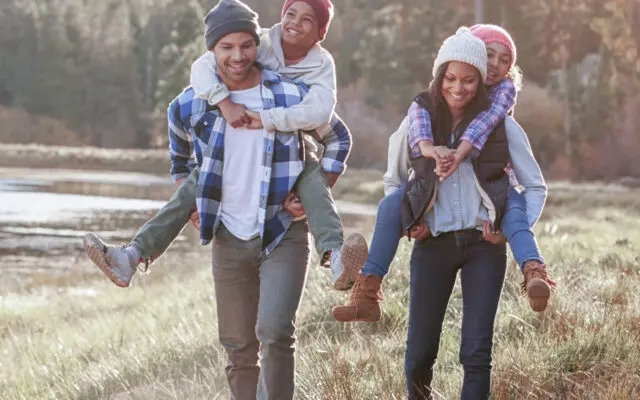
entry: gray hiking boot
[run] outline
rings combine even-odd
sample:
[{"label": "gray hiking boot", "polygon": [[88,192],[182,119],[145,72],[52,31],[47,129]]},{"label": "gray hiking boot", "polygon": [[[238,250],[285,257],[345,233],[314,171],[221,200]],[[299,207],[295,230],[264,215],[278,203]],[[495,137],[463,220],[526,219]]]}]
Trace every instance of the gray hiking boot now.
[{"label": "gray hiking boot", "polygon": [[330,258],[330,265],[333,275],[333,285],[336,290],[349,290],[353,286],[362,267],[366,261],[368,256],[368,248],[367,243],[363,236],[357,233],[348,236],[345,240],[341,249],[332,250]]},{"label": "gray hiking boot", "polygon": [[87,233],[83,239],[85,251],[90,259],[101,269],[103,273],[109,277],[114,284],[121,287],[128,287],[132,278],[136,271],[137,267],[137,260],[133,261],[130,258],[125,246],[115,246],[106,243],[94,233]]}]

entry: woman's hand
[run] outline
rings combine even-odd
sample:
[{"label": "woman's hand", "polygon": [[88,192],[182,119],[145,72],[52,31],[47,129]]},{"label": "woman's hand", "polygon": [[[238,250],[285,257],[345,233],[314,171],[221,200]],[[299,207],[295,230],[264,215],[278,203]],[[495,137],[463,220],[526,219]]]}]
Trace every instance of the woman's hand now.
[{"label": "woman's hand", "polygon": [[283,208],[292,214],[294,218],[298,218],[305,215],[305,211],[300,200],[298,196],[295,192],[291,192],[285,199],[283,203]]},{"label": "woman's hand", "polygon": [[413,227],[411,231],[409,232],[408,236],[416,240],[422,240],[427,238],[430,234],[430,229],[424,222]]},{"label": "woman's hand", "polygon": [[494,231],[492,224],[488,221],[483,221],[483,238],[487,241],[493,244],[503,244],[507,242],[507,239],[501,231]]}]

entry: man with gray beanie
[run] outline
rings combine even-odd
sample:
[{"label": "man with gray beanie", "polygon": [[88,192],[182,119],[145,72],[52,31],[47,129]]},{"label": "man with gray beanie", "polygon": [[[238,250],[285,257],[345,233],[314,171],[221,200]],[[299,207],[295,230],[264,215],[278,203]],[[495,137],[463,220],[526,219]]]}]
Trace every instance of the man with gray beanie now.
[{"label": "man with gray beanie", "polygon": [[[304,165],[302,136],[276,131],[246,127],[234,128],[223,119],[219,109],[197,96],[189,86],[169,106],[169,135],[173,177],[177,182],[184,178],[197,179],[196,200],[202,244],[212,243],[212,259],[218,322],[219,338],[228,355],[228,364],[225,368],[232,400],[294,399],[294,367],[295,317],[306,279],[309,250],[307,221],[297,221],[284,209]],[[222,0],[206,15],[206,43],[215,54],[217,74],[229,90],[232,100],[254,111],[276,107],[290,107],[301,102],[307,91],[306,87],[256,65],[256,46],[259,40],[256,14],[242,2],[235,0]],[[349,150],[332,151],[325,149],[323,162],[344,164]],[[348,130],[334,114],[330,125],[334,129],[323,137],[323,141],[332,136],[348,135]],[[200,168],[199,176],[194,178],[192,172],[196,163]]]}]

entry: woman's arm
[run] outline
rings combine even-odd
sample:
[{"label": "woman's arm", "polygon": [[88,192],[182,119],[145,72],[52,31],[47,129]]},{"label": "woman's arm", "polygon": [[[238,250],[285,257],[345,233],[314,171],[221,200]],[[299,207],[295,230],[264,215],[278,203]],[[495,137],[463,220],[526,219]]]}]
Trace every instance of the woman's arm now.
[{"label": "woman's arm", "polygon": [[505,126],[512,167],[519,183],[525,187],[524,195],[526,200],[527,218],[530,226],[533,226],[538,220],[543,210],[547,195],[547,187],[539,165],[534,156],[528,139],[526,134],[520,125],[510,116],[505,119]]}]

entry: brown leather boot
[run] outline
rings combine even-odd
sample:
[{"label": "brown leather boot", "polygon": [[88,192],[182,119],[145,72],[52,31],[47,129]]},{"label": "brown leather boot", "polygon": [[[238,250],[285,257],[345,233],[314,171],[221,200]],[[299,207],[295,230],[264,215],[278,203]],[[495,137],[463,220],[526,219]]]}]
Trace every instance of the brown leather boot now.
[{"label": "brown leather boot", "polygon": [[343,306],[337,306],[333,308],[332,313],[336,320],[342,322],[351,322],[355,321],[368,322],[374,322],[379,320],[381,313],[379,304],[383,297],[381,288],[382,278],[375,275],[371,275],[365,276],[359,273],[354,284],[348,304]]},{"label": "brown leather boot", "polygon": [[527,295],[530,306],[535,312],[541,312],[546,309],[548,300],[552,291],[556,284],[551,279],[551,277],[547,270],[545,265],[537,261],[527,261],[525,263],[523,272],[524,276],[524,280],[521,286],[521,292],[523,296]]}]

